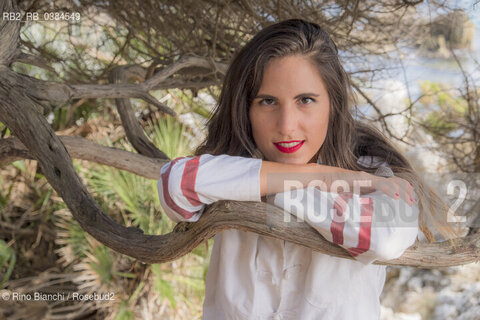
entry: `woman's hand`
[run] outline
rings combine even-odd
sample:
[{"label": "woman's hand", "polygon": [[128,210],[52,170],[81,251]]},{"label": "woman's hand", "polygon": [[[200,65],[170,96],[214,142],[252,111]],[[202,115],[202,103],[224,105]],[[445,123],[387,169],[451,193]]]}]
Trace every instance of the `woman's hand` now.
[{"label": "woman's hand", "polygon": [[403,199],[411,206],[419,202],[416,197],[413,186],[406,180],[395,176],[387,178],[381,177],[362,171],[353,171],[349,170],[349,172],[340,172],[332,174],[327,184],[330,185],[331,192],[337,192],[336,188],[344,182],[348,183],[351,192],[363,194],[367,194],[377,190],[382,192],[394,199]]}]

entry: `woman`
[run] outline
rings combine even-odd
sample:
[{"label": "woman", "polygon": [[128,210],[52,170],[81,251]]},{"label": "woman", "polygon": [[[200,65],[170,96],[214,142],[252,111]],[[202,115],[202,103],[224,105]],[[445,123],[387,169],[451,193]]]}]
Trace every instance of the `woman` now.
[{"label": "woman", "polygon": [[[374,128],[354,120],[349,109],[353,101],[349,79],[340,63],[336,46],[327,34],[316,24],[297,19],[274,24],[262,30],[238,52],[227,72],[218,105],[208,123],[208,136],[192,157],[177,158],[161,168],[162,176],[158,183],[159,197],[165,213],[174,221],[197,221],[206,205],[219,200],[267,201],[288,213],[302,218],[327,239],[347,249],[355,260],[332,257],[291,243],[237,230],[226,230],[216,235],[206,282],[206,293],[203,319],[378,319],[380,314],[379,298],[385,281],[385,266],[371,264],[376,260],[389,260],[399,257],[416,240],[419,228],[429,240],[435,240],[425,224],[438,212],[439,202],[434,193],[428,192],[429,202],[425,200],[426,190],[406,159]],[[379,167],[390,168],[396,177],[384,178],[373,175]],[[286,183],[294,174],[297,190],[292,190]],[[369,184],[366,189],[355,190],[360,182]],[[443,234],[448,234],[448,228],[438,228]]]}]

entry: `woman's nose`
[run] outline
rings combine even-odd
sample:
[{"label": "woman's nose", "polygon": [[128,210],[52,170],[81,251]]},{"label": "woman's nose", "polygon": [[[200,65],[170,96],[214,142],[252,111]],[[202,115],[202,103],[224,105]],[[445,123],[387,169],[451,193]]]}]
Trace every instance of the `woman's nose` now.
[{"label": "woman's nose", "polygon": [[[278,126],[282,135],[286,137],[289,136],[297,130],[298,124],[298,117],[297,110],[294,104],[292,103],[290,104],[285,104],[279,108],[278,121]],[[292,136],[291,138],[296,138]]]}]

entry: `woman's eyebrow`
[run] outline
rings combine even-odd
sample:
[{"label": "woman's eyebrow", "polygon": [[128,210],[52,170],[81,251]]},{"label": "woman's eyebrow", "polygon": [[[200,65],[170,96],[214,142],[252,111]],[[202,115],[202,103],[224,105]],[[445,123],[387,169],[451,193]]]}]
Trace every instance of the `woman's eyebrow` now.
[{"label": "woman's eyebrow", "polygon": [[277,99],[276,97],[269,95],[264,94],[260,94],[258,95],[253,99],[256,99],[261,98],[266,99]]},{"label": "woman's eyebrow", "polygon": [[[297,99],[301,97],[310,96],[318,97],[319,95],[320,94],[310,93],[306,92],[308,93],[303,93],[299,94],[293,98],[296,99]],[[258,94],[254,99],[262,98],[265,99],[278,99],[275,97],[270,95],[264,94]]]},{"label": "woman's eyebrow", "polygon": [[310,96],[318,97],[319,95],[320,94],[310,93],[303,93],[301,94],[300,94],[294,97],[294,99],[297,99],[301,97]]}]

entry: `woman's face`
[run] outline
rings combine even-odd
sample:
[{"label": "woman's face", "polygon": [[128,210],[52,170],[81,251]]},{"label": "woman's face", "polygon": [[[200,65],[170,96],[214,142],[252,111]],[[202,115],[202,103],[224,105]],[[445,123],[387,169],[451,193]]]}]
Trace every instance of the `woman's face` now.
[{"label": "woman's face", "polygon": [[291,57],[273,58],[266,64],[260,89],[250,108],[249,116],[252,127],[255,143],[264,156],[266,160],[292,164],[304,164],[315,161],[314,156],[322,145],[326,136],[328,125],[330,103],[326,87],[316,66],[307,58],[300,56],[289,56]]}]

